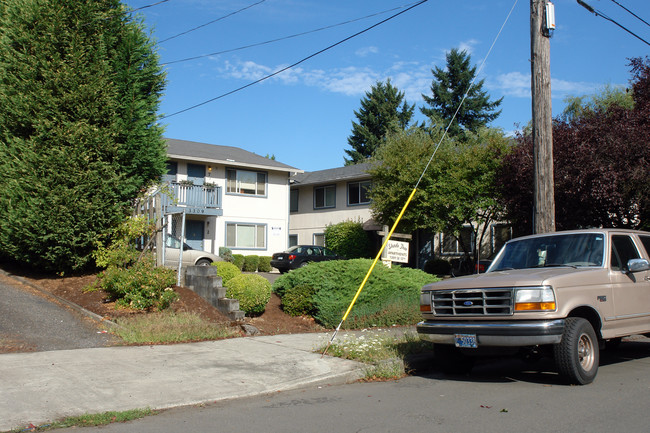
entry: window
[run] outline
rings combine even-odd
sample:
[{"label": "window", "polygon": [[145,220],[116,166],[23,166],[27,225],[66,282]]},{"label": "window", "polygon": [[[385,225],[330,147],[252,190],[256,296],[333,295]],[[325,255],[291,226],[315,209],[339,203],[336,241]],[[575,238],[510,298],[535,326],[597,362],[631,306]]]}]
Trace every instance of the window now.
[{"label": "window", "polygon": [[298,243],[298,235],[292,234],[290,234],[288,240],[288,247],[292,247],[297,245]]},{"label": "window", "polygon": [[176,180],[176,176],[178,172],[178,163],[175,161],[168,161],[166,166],[167,172],[163,176],[163,181],[168,182],[172,182]]},{"label": "window", "polygon": [[299,190],[297,189],[291,189],[290,192],[290,212],[298,212],[299,208]]},{"label": "window", "polygon": [[266,173],[234,169],[226,169],[227,185],[227,193],[261,196],[266,196]]},{"label": "window", "polygon": [[366,204],[370,203],[370,198],[368,197],[368,193],[370,186],[370,181],[365,181],[361,182],[354,182],[348,184],[348,205],[353,205]]},{"label": "window", "polygon": [[336,199],[336,188],[333,184],[329,186],[315,187],[314,190],[314,209],[331,208],[335,207]]},{"label": "window", "polygon": [[313,244],[315,245],[324,246],[325,238],[324,239],[324,234],[314,234],[313,237]]},{"label": "window", "polygon": [[464,254],[466,248],[468,253],[472,253],[474,250],[474,246],[473,231],[471,227],[462,227],[460,234],[460,240],[453,234],[445,233],[441,234],[441,254]]},{"label": "window", "polygon": [[267,226],[264,224],[240,223],[226,223],[226,246],[230,248],[243,248],[262,249],[266,248],[266,230]]},{"label": "window", "polygon": [[621,235],[612,236],[611,266],[612,270],[622,270],[627,269],[627,264],[629,260],[639,258],[639,254],[632,240],[629,236]]}]

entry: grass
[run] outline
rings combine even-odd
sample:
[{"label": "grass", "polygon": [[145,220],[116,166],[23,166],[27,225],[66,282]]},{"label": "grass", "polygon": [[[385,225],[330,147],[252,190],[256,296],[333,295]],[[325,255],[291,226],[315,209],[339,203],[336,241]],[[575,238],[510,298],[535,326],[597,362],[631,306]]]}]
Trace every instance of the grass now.
[{"label": "grass", "polygon": [[[387,331],[373,330],[359,334],[346,334],[334,341],[326,352],[331,355],[368,364],[364,379],[369,380],[384,380],[397,379],[407,375],[408,366],[404,360],[410,355],[428,352],[432,350],[431,344],[421,340],[415,333],[396,334]],[[320,352],[325,351],[323,346]]]},{"label": "grass", "polygon": [[127,318],[116,319],[117,326],[110,331],[123,339],[127,344],[158,344],[190,342],[221,339],[240,336],[239,330],[233,327],[207,322],[195,313],[184,313],[161,312]]},{"label": "grass", "polygon": [[106,412],[98,414],[89,414],[73,417],[69,417],[47,424],[38,426],[30,425],[25,429],[20,428],[11,431],[13,432],[30,431],[44,431],[62,428],[77,427],[91,427],[102,426],[118,422],[126,422],[158,414],[158,411],[146,408],[147,409],[136,409],[119,412]]}]

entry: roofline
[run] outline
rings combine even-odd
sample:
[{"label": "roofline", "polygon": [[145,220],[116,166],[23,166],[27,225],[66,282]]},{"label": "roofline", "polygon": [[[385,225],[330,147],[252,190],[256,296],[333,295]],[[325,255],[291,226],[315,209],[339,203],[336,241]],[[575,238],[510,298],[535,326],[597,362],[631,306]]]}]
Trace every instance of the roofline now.
[{"label": "roofline", "polygon": [[304,173],[304,170],[292,167],[280,167],[260,164],[246,163],[238,161],[230,160],[204,158],[168,153],[167,155],[169,159],[177,159],[182,160],[203,162],[207,163],[220,164],[228,166],[233,166],[262,169],[272,171],[277,171],[291,173],[291,174],[298,173]]}]

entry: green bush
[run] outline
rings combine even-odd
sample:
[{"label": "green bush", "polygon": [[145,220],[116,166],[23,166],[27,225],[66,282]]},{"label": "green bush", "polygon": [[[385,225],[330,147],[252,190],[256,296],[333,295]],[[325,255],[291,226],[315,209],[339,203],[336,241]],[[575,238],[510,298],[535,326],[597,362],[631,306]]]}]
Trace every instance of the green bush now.
[{"label": "green bush", "polygon": [[255,315],[263,313],[271,295],[271,285],[269,281],[260,275],[250,274],[242,274],[233,278],[228,281],[226,296],[235,299],[239,300],[240,309],[250,315]]},{"label": "green bush", "polygon": [[327,226],[324,234],[326,246],[340,255],[349,259],[358,258],[367,258],[371,256],[371,245],[370,240],[361,222],[346,221],[336,224]]},{"label": "green bush", "polygon": [[[437,278],[420,270],[398,267],[390,269],[378,264],[373,271],[345,323],[346,327],[371,325],[384,326],[390,324],[404,325],[413,324],[419,320],[419,302],[420,290],[423,285],[437,280]],[[273,291],[283,299],[295,287],[306,285],[315,289],[311,300],[313,304],[313,317],[322,325],[332,328],[338,325],[357,291],[373,261],[365,259],[348,260],[314,263],[307,267],[298,269],[279,277],[273,285]],[[383,325],[379,318],[386,315]]]},{"label": "green bush", "polygon": [[119,306],[130,307],[142,310],[153,308],[160,310],[167,308],[178,296],[171,287],[176,283],[176,273],[171,269],[156,266],[152,259],[143,259],[133,264],[128,268],[110,266],[104,271],[99,274],[97,286],[109,293]]},{"label": "green bush", "polygon": [[428,273],[439,276],[445,275],[449,275],[451,270],[451,265],[449,261],[442,259],[433,259],[426,261],[423,270]]},{"label": "green bush", "polygon": [[249,255],[244,257],[244,261],[243,265],[242,270],[246,272],[256,272],[258,268],[259,261],[260,259],[258,255]]},{"label": "green bush", "polygon": [[228,262],[232,263],[234,259],[233,258],[232,251],[230,248],[224,247],[219,247],[219,256],[227,262]]},{"label": "green bush", "polygon": [[272,270],[272,266],[270,264],[272,257],[268,256],[260,256],[259,260],[258,269],[259,272],[269,272]]},{"label": "green bush", "polygon": [[228,281],[237,276],[241,274],[241,270],[237,266],[232,263],[226,262],[217,262],[212,265],[217,267],[217,275],[222,278],[222,285],[227,286]]},{"label": "green bush", "polygon": [[315,293],[315,289],[309,285],[305,284],[288,289],[282,298],[282,305],[283,311],[291,316],[312,315],[314,307],[313,302],[313,296]]},{"label": "green bush", "polygon": [[245,256],[241,254],[233,254],[233,262],[241,271],[243,268],[244,264]]}]

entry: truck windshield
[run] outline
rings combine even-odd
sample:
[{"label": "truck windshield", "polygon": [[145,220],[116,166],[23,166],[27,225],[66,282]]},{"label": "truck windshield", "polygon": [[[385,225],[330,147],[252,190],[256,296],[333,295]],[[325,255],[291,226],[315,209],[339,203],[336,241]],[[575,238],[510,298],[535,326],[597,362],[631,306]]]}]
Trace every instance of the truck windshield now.
[{"label": "truck windshield", "polygon": [[510,269],[523,269],[527,268],[561,266],[579,267],[586,266],[599,267],[603,265],[604,249],[604,235],[600,233],[581,233],[579,234],[546,235],[511,241],[506,244],[489,270],[491,272]]}]

